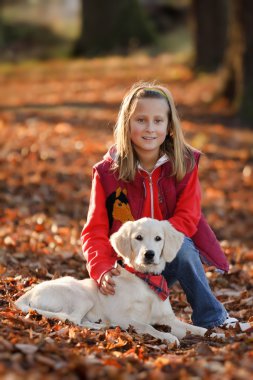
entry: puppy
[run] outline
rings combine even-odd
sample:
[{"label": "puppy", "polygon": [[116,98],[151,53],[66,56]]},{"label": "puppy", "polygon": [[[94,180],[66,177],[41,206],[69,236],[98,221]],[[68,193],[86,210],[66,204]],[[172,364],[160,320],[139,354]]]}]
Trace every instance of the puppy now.
[{"label": "puppy", "polygon": [[[16,301],[16,306],[24,312],[28,312],[31,308],[46,317],[70,321],[74,323],[88,328],[97,329],[110,326],[119,326],[126,330],[131,324],[138,333],[147,333],[157,338],[179,345],[179,339],[183,338],[188,331],[194,334],[204,336],[206,329],[182,322],[174,315],[169,299],[166,295],[161,300],[160,287],[156,292],[146,281],[149,272],[156,276],[164,270],[166,262],[171,262],[175,257],[183,242],[183,234],[175,230],[168,221],[159,221],[149,218],[143,218],[139,220],[127,222],[115,233],[110,237],[111,244],[124,263],[119,276],[114,277],[116,286],[114,295],[103,295],[99,290],[96,282],[91,279],[77,280],[71,277],[66,277],[44,282],[35,286]],[[171,333],[160,332],[151,326],[155,324],[171,326]],[[161,277],[154,276],[155,280]],[[102,323],[97,323],[100,319]]]}]

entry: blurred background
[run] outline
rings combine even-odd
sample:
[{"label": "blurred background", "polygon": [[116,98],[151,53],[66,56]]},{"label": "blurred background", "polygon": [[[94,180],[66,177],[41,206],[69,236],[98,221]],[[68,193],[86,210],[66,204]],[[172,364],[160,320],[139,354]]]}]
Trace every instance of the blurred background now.
[{"label": "blurred background", "polygon": [[[174,96],[187,140],[204,154],[201,162],[200,173],[203,192],[203,209],[218,237],[229,248],[230,244],[253,246],[253,204],[252,200],[253,164],[253,2],[248,0],[5,0],[0,0],[0,196],[1,220],[4,226],[0,237],[4,245],[20,250],[22,230],[28,226],[25,251],[31,249],[31,245],[51,251],[62,252],[79,251],[79,233],[86,218],[90,187],[92,165],[101,158],[113,141],[112,133],[120,103],[127,89],[135,82],[141,80],[156,80],[168,86]],[[59,226],[63,226],[63,235],[55,239]],[[30,229],[38,231],[30,243]]]},{"label": "blurred background", "polygon": [[168,53],[175,54],[197,72],[214,72],[219,70],[220,87],[217,91],[216,96],[224,95],[233,111],[238,111],[244,121],[252,123],[253,117],[252,103],[253,63],[252,21],[253,9],[252,1],[248,0],[177,0],[114,0],[107,2],[100,0],[0,0],[0,57],[2,62],[12,62],[19,63],[25,60],[38,60],[117,55],[126,56],[138,52],[143,52],[149,56],[156,56],[162,53]]},{"label": "blurred background", "polygon": [[[48,321],[33,312],[24,316],[15,309],[13,301],[34,283],[66,275],[82,279],[88,276],[84,260],[81,255],[80,232],[86,220],[90,194],[92,166],[101,159],[113,141],[113,130],[122,98],[133,83],[142,80],[161,82],[171,90],[178,110],[186,140],[203,153],[199,165],[203,211],[220,242],[230,263],[230,272],[222,276],[205,267],[212,288],[231,315],[242,321],[252,320],[253,286],[253,0],[0,0],[0,305],[1,313],[0,336],[0,377],[6,379],[22,379],[137,378],[166,378],[166,373],[175,378],[252,379],[252,339],[244,334],[238,334],[236,340],[230,336],[223,345],[212,348],[204,342],[190,343],[189,336],[177,356],[168,347],[161,351],[154,341],[136,339],[137,347],[110,344],[113,335],[80,330],[66,322]],[[190,321],[191,310],[180,287],[176,286],[171,291],[170,295],[176,315]],[[109,346],[103,344],[108,338]]]}]

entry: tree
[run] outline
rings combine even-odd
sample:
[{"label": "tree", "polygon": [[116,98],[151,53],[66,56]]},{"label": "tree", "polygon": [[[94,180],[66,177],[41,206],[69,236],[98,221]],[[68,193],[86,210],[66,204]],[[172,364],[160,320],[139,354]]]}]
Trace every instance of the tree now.
[{"label": "tree", "polygon": [[154,31],[152,25],[146,16],[138,1],[139,0],[112,0],[108,1],[100,0],[81,0],[81,15],[82,21],[81,32],[74,49],[74,55],[94,55],[107,53],[116,49],[122,51],[127,51],[131,46],[148,43],[154,40]]},{"label": "tree", "polygon": [[228,8],[228,0],[193,0],[192,2],[194,21],[195,58],[195,65],[199,70],[210,71],[217,69],[223,60],[227,42]]},{"label": "tree", "polygon": [[195,64],[197,69],[208,71],[222,67],[222,78],[223,84],[221,92],[229,101],[234,110],[240,114],[243,120],[249,122],[253,122],[253,20],[253,0],[232,0],[228,2],[227,0],[193,0],[193,6],[196,28],[195,36],[196,56]]},{"label": "tree", "polygon": [[2,14],[4,2],[4,0],[0,0],[0,47],[1,49],[4,45],[5,39],[5,34],[3,22]]},{"label": "tree", "polygon": [[225,57],[224,64],[225,81],[224,82],[224,93],[225,95],[233,106],[235,110],[237,110],[244,121],[253,123],[253,49],[253,2],[250,0],[231,0],[229,11],[229,41]]}]

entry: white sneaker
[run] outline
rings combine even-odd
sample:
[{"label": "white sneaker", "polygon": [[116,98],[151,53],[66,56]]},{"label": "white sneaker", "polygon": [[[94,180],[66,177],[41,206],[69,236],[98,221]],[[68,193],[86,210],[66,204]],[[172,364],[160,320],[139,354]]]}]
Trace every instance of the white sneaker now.
[{"label": "white sneaker", "polygon": [[231,317],[228,315],[226,319],[223,323],[223,324],[218,327],[227,328],[235,328],[237,324],[238,323],[239,323],[238,319]]},{"label": "white sneaker", "polygon": [[249,333],[253,332],[253,323],[251,322],[239,322],[238,319],[231,317],[230,318],[228,314],[227,318],[222,325],[218,326],[221,328],[229,329],[230,328],[235,328],[238,326],[242,333]]}]

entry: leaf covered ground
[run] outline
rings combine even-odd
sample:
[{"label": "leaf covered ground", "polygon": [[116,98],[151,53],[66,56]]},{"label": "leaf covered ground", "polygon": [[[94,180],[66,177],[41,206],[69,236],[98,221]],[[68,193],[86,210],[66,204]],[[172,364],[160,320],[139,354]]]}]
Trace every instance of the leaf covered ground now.
[{"label": "leaf covered ground", "polygon": [[[187,140],[203,152],[200,168],[204,212],[219,238],[231,264],[230,272],[222,276],[207,268],[207,276],[216,295],[225,305],[230,314],[242,321],[252,321],[253,291],[253,209],[252,196],[253,174],[253,130],[241,125],[239,120],[230,113],[230,109],[225,100],[214,98],[220,86],[219,76],[195,76],[189,68],[174,61],[167,55],[151,58],[142,55],[129,58],[112,58],[31,64],[0,68],[0,274],[0,379],[69,379],[201,379],[250,379],[253,372],[253,346],[252,333],[242,333],[239,329],[228,331],[225,342],[189,336],[182,340],[181,347],[177,349],[147,335],[140,336],[131,329],[122,332],[119,328],[96,331],[92,331],[75,326],[70,323],[47,319],[33,312],[25,315],[17,310],[13,303],[23,292],[38,282],[67,275],[83,278],[88,276],[81,253],[79,236],[86,217],[89,196],[92,165],[100,159],[113,141],[112,131],[122,96],[133,82],[143,79],[161,81],[171,89],[177,105]],[[176,315],[189,322],[191,310],[180,287],[176,285],[171,291],[171,301]]]}]

